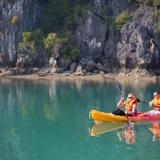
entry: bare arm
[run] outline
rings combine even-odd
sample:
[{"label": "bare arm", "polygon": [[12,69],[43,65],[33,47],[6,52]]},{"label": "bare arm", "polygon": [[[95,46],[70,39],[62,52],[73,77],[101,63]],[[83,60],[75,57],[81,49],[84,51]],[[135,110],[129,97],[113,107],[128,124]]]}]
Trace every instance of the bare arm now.
[{"label": "bare arm", "polygon": [[137,112],[137,105],[135,104],[133,104],[132,113],[133,114]]},{"label": "bare arm", "polygon": [[124,99],[122,97],[117,104],[117,107],[121,107],[125,106],[124,101]]},{"label": "bare arm", "polygon": [[152,107],[153,107],[153,100],[149,102],[149,106]]}]

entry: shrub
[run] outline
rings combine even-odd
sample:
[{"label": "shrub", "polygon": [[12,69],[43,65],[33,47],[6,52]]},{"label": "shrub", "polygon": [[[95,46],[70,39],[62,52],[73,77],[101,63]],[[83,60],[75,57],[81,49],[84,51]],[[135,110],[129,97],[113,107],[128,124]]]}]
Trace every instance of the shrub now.
[{"label": "shrub", "polygon": [[50,56],[54,56],[55,53],[54,52],[55,45],[58,43],[60,43],[60,39],[58,37],[56,33],[49,33],[48,35],[44,40],[44,47],[49,54]]},{"label": "shrub", "polygon": [[73,59],[77,57],[79,55],[80,51],[78,47],[76,45],[73,40],[72,34],[70,32],[66,32],[68,33],[65,33],[63,38],[61,39],[62,45],[61,52],[62,56],[67,57],[71,59]]},{"label": "shrub", "polygon": [[154,17],[155,17],[159,18],[160,16],[160,9],[156,9],[155,11],[154,9]]},{"label": "shrub", "polygon": [[153,4],[154,4],[158,6],[160,5],[160,0],[153,0]]},{"label": "shrub", "polygon": [[22,37],[22,41],[19,43],[18,48],[19,50],[24,49],[31,49],[32,53],[34,54],[36,49],[35,44],[35,43],[32,39],[32,32],[23,32]]},{"label": "shrub", "polygon": [[128,11],[124,11],[120,13],[116,18],[116,22],[118,29],[122,29],[120,28],[129,21],[131,17]]},{"label": "shrub", "polygon": [[47,37],[47,38],[44,39],[44,46],[46,50],[49,54],[50,56],[54,56],[55,46],[56,48],[57,44],[60,44],[61,46],[60,53],[62,57],[67,57],[71,59],[73,59],[78,55],[80,51],[79,52],[78,46],[77,48],[73,41],[73,38],[70,32],[69,34],[68,32],[64,34],[61,38],[55,33],[49,33]]},{"label": "shrub", "polygon": [[35,43],[36,46],[41,45],[43,45],[43,40],[44,36],[42,30],[39,28],[38,28],[31,33],[31,38]]},{"label": "shrub", "polygon": [[11,19],[11,23],[14,25],[16,25],[19,21],[20,20],[18,16],[13,16]]},{"label": "shrub", "polygon": [[160,4],[160,0],[127,0],[130,1],[135,2],[148,4],[153,5],[159,6]]}]

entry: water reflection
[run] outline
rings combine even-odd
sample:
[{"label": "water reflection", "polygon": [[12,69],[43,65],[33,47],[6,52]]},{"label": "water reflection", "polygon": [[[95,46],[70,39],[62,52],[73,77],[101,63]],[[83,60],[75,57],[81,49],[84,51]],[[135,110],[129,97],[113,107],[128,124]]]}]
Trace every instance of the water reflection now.
[{"label": "water reflection", "polygon": [[[135,144],[137,139],[136,130],[140,130],[139,129],[141,126],[142,125],[136,125],[136,124],[131,122],[127,123],[118,123],[102,122],[98,122],[90,129],[89,130],[91,136],[99,137],[104,135],[110,132],[116,132],[116,137],[118,137],[119,142],[125,142],[127,144]],[[160,139],[160,120],[154,120],[156,121],[152,121],[147,125],[142,126],[145,127],[149,129],[148,135],[150,133],[152,133],[152,138],[150,139],[154,142],[159,141]]]},{"label": "water reflection", "polygon": [[105,133],[112,132],[117,130],[117,135],[120,142],[124,141],[123,140],[128,144],[135,144],[136,142],[136,134],[135,127],[133,123],[127,123],[129,124],[125,123],[103,123],[99,124],[94,125],[90,131],[90,135],[93,136],[97,136],[97,135],[99,136]]},{"label": "water reflection", "polygon": [[124,128],[117,131],[117,135],[119,139],[120,142],[123,141],[123,138],[127,144],[135,144],[136,142],[136,135],[135,126],[134,125],[130,123],[131,124],[129,124],[125,127]]},{"label": "water reflection", "polygon": [[149,129],[151,132],[153,136],[152,139],[154,141],[156,141],[160,140],[160,121],[158,120],[154,121],[151,122],[151,127]]},{"label": "water reflection", "polygon": [[99,136],[103,134],[117,130],[120,128],[123,128],[127,125],[124,123],[111,123],[107,122],[109,123],[105,122],[107,123],[98,123],[93,126],[90,130],[90,135],[93,136]]},{"label": "water reflection", "polygon": [[[103,141],[94,141],[94,137],[88,136],[88,127],[92,121],[88,119],[88,112],[95,107],[99,107],[103,111],[111,112],[115,109],[116,103],[119,96],[117,90],[115,81],[111,82],[105,81],[99,82],[81,81],[77,80],[68,82],[60,81],[48,81],[44,80],[34,81],[24,80],[26,81],[18,80],[1,79],[0,82],[0,139],[0,151],[1,159],[14,160],[19,159],[23,160],[30,159],[48,159],[46,160],[55,159],[75,159],[97,159],[96,155],[102,155],[102,157],[98,157],[98,159],[102,159],[112,157],[111,159],[115,159],[118,157],[112,153],[116,152],[119,153],[124,148],[122,143],[116,143],[120,140],[117,134],[121,134],[121,142],[126,142],[125,136],[130,133],[134,137],[132,133],[136,133],[135,140],[138,141],[138,131],[140,127],[136,125],[132,127],[128,128],[128,125],[123,123],[115,124],[97,124],[91,131],[93,136],[109,135],[110,140],[106,143]],[[122,84],[124,95],[131,91],[135,92],[139,95],[142,94],[146,100],[150,100],[154,90],[159,88],[159,84],[155,85],[151,84],[137,86],[138,84],[132,86],[132,84]],[[156,137],[156,140],[160,140],[157,132],[153,132],[159,128],[154,125],[150,124],[151,126],[146,126],[146,130],[143,134],[144,143],[140,141],[137,146],[143,148],[144,150],[148,147],[141,147],[141,143],[148,146],[152,135]],[[145,106],[141,106],[147,110],[149,109]],[[109,134],[107,133],[116,133],[116,135]],[[130,143],[135,141],[128,140]],[[130,155],[126,153],[129,158]],[[95,147],[97,142],[97,147]]]},{"label": "water reflection", "polygon": [[[0,96],[0,111],[1,113],[5,112],[6,118],[8,113],[8,117],[15,119],[14,113],[20,112],[23,120],[31,119],[34,115],[36,111],[38,108],[42,111],[42,115],[47,119],[49,120],[53,120],[56,115],[57,114],[58,114],[57,102],[56,89],[56,85],[54,81],[37,81],[39,82],[34,81],[30,81],[26,80],[27,81],[11,80],[7,79],[5,80],[1,79],[0,81],[1,83],[1,87],[0,94],[4,96]],[[8,111],[3,111],[6,110]]]}]

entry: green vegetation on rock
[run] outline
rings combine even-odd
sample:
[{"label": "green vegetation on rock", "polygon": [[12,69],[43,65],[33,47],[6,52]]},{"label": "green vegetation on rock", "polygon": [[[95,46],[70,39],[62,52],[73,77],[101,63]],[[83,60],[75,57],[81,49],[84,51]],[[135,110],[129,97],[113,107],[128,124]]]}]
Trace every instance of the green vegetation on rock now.
[{"label": "green vegetation on rock", "polygon": [[23,32],[22,36],[22,40],[19,44],[18,48],[21,49],[31,49],[32,53],[34,54],[36,49],[35,44],[35,43],[32,39],[32,32]]},{"label": "green vegetation on rock", "polygon": [[61,46],[61,50],[60,52],[61,56],[71,58],[69,59],[74,59],[79,53],[79,49],[74,44],[72,35],[69,33],[65,33],[63,37],[60,38],[56,33],[49,33],[47,37],[47,38],[44,39],[44,47],[49,54],[49,56],[55,56],[56,52],[55,54],[55,47],[59,46],[57,45]]},{"label": "green vegetation on rock", "polygon": [[14,25],[16,25],[20,20],[21,19],[17,16],[13,16],[11,19],[11,23]]},{"label": "green vegetation on rock", "polygon": [[118,15],[117,16],[115,22],[116,20],[117,27],[118,29],[122,29],[120,28],[129,21],[131,17],[128,11],[124,11],[122,12]]},{"label": "green vegetation on rock", "polygon": [[[79,50],[73,40],[73,36],[71,36],[71,34],[74,30],[77,25],[78,21],[78,17],[81,17],[82,11],[81,9],[84,4],[86,4],[86,1],[80,0],[73,1],[67,0],[48,0],[47,2],[44,0],[39,0],[41,4],[42,2],[43,4],[44,8],[44,14],[42,17],[40,26],[41,30],[39,29],[32,32],[32,41],[34,42],[35,46],[40,45],[44,47],[46,51],[49,56],[54,56],[56,47],[59,46],[61,47],[60,52],[63,56],[68,56],[66,57],[74,58],[76,54],[77,56],[79,51]],[[67,33],[70,32],[70,37]]]},{"label": "green vegetation on rock", "polygon": [[60,46],[60,53],[62,57],[66,57],[72,59],[76,58],[78,55],[80,51],[78,47],[76,45],[73,40],[73,37],[71,33],[67,32],[62,36],[61,37],[59,36],[55,33],[50,33],[46,36],[48,37],[44,37],[40,29],[38,29],[33,32],[23,32],[22,39],[20,43],[19,44],[19,49],[31,49],[32,53],[34,54],[39,45],[43,46],[48,54],[48,56],[52,56],[54,57],[56,53],[55,53],[57,45],[58,46]]},{"label": "green vegetation on rock", "polygon": [[39,28],[35,29],[32,33],[31,36],[32,42],[33,40],[36,46],[44,44],[43,43],[43,41],[44,35],[41,29]]},{"label": "green vegetation on rock", "polygon": [[155,5],[159,6],[160,4],[160,0],[127,0],[129,1],[141,3],[147,3],[145,4]]},{"label": "green vegetation on rock", "polygon": [[66,32],[68,33],[65,33],[63,38],[61,39],[62,45],[62,47],[61,52],[62,56],[67,57],[71,59],[73,59],[77,57],[79,55],[80,51],[78,47],[76,45],[73,40],[73,37],[71,33],[70,32]]},{"label": "green vegetation on rock", "polygon": [[44,39],[44,48],[46,49],[47,53],[49,53],[50,56],[54,56],[55,54],[55,50],[56,44],[60,43],[60,39],[59,41],[58,37],[56,33],[49,33],[47,37],[45,38]]}]

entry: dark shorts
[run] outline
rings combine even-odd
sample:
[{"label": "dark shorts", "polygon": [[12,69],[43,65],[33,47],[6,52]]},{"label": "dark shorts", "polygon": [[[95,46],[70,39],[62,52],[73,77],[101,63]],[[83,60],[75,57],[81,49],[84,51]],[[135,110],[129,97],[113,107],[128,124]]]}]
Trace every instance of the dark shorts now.
[{"label": "dark shorts", "polygon": [[119,109],[116,110],[111,113],[115,115],[126,116],[125,112],[123,110]]}]

